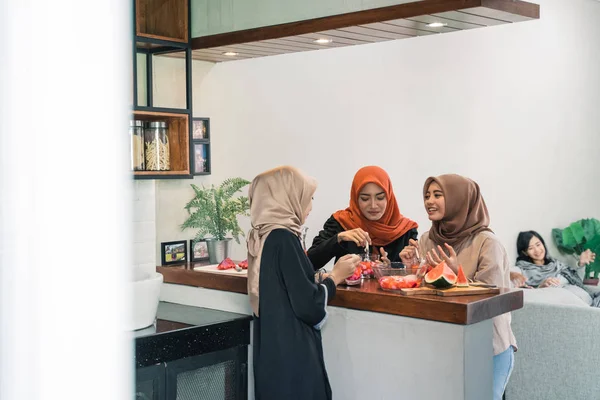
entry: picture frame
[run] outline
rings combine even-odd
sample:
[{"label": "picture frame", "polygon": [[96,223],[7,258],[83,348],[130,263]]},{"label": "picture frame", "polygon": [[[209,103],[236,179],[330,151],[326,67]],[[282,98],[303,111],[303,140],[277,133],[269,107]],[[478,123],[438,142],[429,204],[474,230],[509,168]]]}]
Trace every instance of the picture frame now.
[{"label": "picture frame", "polygon": [[209,260],[209,251],[207,241],[203,239],[195,241],[194,239],[190,239],[190,258],[191,262],[200,262]]},{"label": "picture frame", "polygon": [[178,241],[165,242],[161,243],[161,265],[167,265],[182,264],[188,262],[187,241],[185,240],[180,240]]},{"label": "picture frame", "polygon": [[192,118],[192,139],[196,140],[205,139],[210,139],[210,118]]},{"label": "picture frame", "polygon": [[199,143],[193,142],[192,169],[192,173],[195,175],[204,175],[210,173],[210,151],[209,147],[207,143]]}]

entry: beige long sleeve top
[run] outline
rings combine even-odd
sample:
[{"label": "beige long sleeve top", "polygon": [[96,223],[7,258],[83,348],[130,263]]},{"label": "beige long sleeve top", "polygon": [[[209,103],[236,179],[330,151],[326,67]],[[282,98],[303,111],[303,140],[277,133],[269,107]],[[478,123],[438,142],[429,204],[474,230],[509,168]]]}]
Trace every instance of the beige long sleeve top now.
[{"label": "beige long sleeve top", "polygon": [[[457,255],[458,261],[462,266],[467,279],[493,284],[502,288],[510,288],[510,265],[506,251],[504,247],[492,232],[486,231],[474,235],[471,239]],[[511,346],[517,349],[516,340],[511,328],[511,313],[506,313],[493,318],[493,343],[494,355],[500,354]],[[429,232],[425,232],[419,240],[421,251],[424,257],[425,253],[434,248],[435,244],[429,238]]]}]

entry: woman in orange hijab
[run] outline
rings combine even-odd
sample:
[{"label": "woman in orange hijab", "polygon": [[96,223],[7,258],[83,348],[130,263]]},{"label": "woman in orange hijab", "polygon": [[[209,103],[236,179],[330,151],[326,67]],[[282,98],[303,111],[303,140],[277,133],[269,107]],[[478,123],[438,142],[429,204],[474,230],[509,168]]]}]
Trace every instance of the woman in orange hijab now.
[{"label": "woman in orange hijab", "polygon": [[322,267],[335,257],[336,261],[345,254],[364,254],[367,243],[372,252],[379,254],[387,261],[400,261],[399,252],[409,244],[409,240],[417,238],[417,223],[403,216],[398,207],[389,176],[382,168],[375,166],[368,166],[362,168],[356,173],[352,183],[349,208],[337,211],[326,221],[323,228],[315,238],[307,254],[316,270]]}]

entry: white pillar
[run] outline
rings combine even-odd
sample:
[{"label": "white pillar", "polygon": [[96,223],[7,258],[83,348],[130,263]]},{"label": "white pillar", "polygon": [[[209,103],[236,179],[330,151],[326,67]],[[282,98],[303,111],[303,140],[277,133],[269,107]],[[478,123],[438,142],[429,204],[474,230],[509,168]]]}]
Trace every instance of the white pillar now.
[{"label": "white pillar", "polygon": [[130,273],[130,181],[127,155],[129,80],[128,60],[131,32],[130,1],[116,0],[87,1],[75,0],[1,0],[0,5],[0,399],[6,400],[53,399],[132,399],[133,355],[129,335],[121,329],[131,310],[125,281]]}]

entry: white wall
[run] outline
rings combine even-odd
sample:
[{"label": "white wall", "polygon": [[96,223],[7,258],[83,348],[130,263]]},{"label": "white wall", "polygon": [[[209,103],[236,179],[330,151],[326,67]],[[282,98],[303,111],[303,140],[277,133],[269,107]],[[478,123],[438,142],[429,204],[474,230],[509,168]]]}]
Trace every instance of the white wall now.
[{"label": "white wall", "polygon": [[[249,179],[262,171],[283,163],[301,167],[320,181],[312,214],[307,223],[313,236],[333,211],[347,206],[351,179],[359,167],[377,163],[391,174],[401,211],[420,223],[420,233],[430,228],[420,198],[423,182],[429,175],[460,173],[479,181],[491,215],[491,225],[513,257],[517,232],[528,229],[538,230],[551,242],[550,231],[582,217],[600,217],[598,151],[600,147],[600,53],[599,3],[591,0],[541,0],[541,20],[468,31],[389,42],[217,64],[203,71],[203,80],[194,81],[194,115],[211,117],[213,175],[209,178],[195,178],[195,182],[220,182],[227,177],[240,176]],[[188,180],[158,182],[157,242],[173,239],[186,214],[181,209],[192,194]],[[234,256],[244,257],[243,246],[237,246]],[[247,220],[243,219],[243,230],[250,228]],[[193,237],[191,230],[182,237]],[[162,201],[168,198],[168,208]]]},{"label": "white wall", "polygon": [[154,181],[150,180],[137,180],[133,182],[133,207],[131,215],[133,215],[133,259],[134,267],[142,268],[149,272],[154,271],[159,259],[155,258],[156,242],[156,186]]}]

